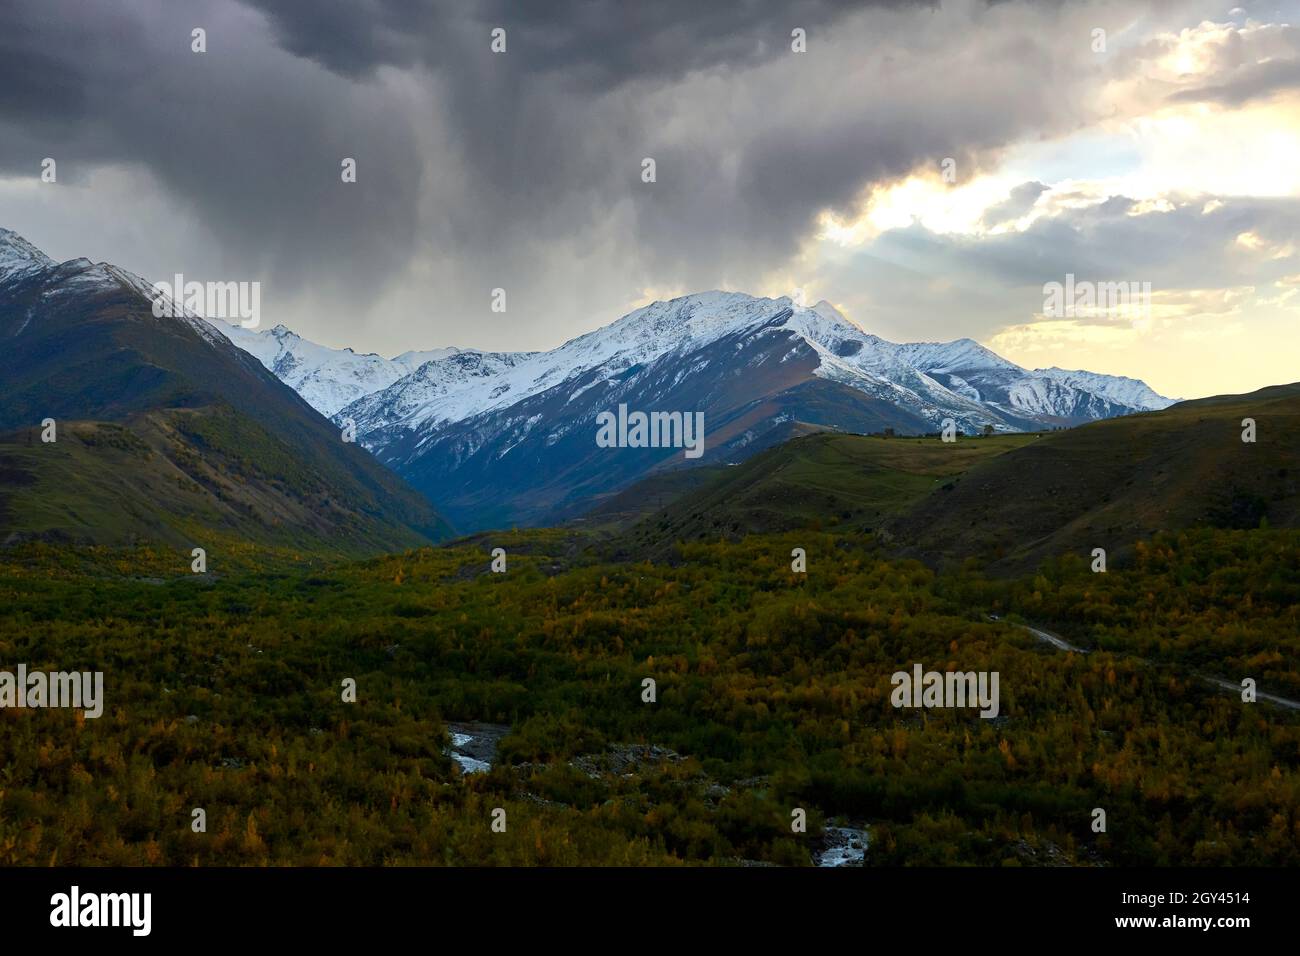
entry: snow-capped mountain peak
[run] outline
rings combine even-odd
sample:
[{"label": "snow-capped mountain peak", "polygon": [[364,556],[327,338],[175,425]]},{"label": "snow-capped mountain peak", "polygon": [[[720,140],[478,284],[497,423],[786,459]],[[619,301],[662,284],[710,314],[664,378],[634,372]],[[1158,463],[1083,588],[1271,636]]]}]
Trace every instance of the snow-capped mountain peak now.
[{"label": "snow-capped mountain peak", "polygon": [[1024,372],[1021,367],[1003,358],[970,338],[962,338],[948,342],[912,343],[898,346],[899,355],[912,364],[929,372],[956,372],[964,369],[995,368]]},{"label": "snow-capped mountain peak", "polygon": [[0,280],[8,280],[32,272],[54,266],[54,261],[20,235],[8,229],[0,228]]},{"label": "snow-capped mountain peak", "polygon": [[810,307],[797,305],[788,297],[768,298],[717,290],[647,304],[606,325],[544,352],[507,353],[452,349],[404,353],[393,359],[315,345],[280,325],[262,334],[220,324],[221,331],[257,357],[324,414],[356,420],[363,436],[377,431],[410,433],[503,409],[571,381],[570,399],[599,382],[616,382],[670,356],[694,354],[727,336],[738,336],[737,349],[748,337],[782,331],[816,355],[814,375],[911,409],[933,425],[949,416],[968,426],[1015,430],[1049,420],[1054,424],[1161,407],[1169,403],[1141,383],[1093,373],[1026,370],[968,338],[945,342],[896,344],[867,333],[824,300]]},{"label": "snow-capped mountain peak", "polygon": [[[56,262],[20,235],[8,229],[0,228],[0,287],[36,282],[46,284],[41,298],[46,300],[123,288],[151,304],[156,296],[152,286],[139,276],[111,263],[95,262],[83,257]],[[180,308],[175,320],[186,323],[211,344],[229,349],[230,343],[216,333],[210,325],[188,309]],[[33,308],[14,335],[20,335],[29,327],[34,313]]]}]

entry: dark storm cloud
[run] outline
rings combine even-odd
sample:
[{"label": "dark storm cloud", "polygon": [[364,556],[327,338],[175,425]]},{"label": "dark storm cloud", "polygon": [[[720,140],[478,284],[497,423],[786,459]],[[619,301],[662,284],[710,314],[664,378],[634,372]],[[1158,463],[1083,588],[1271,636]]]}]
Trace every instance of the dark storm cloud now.
[{"label": "dark storm cloud", "polygon": [[[35,177],[46,155],[58,161],[60,182],[84,185],[96,169],[114,166],[144,167],[196,231],[212,235],[213,245],[197,269],[275,278],[268,292],[274,302],[308,287],[337,304],[362,311],[417,258],[428,261],[443,285],[462,279],[473,291],[444,293],[459,308],[487,284],[525,289],[549,264],[528,248],[542,236],[555,246],[586,241],[584,229],[609,217],[609,207],[635,183],[641,155],[660,146],[670,182],[693,164],[701,180],[697,191],[666,189],[660,210],[711,195],[717,150],[662,142],[632,94],[612,106],[613,92],[635,83],[644,91],[699,68],[727,70],[789,52],[790,30],[803,26],[819,44],[818,30],[862,4],[804,0],[784,9],[770,4],[488,3],[322,0],[241,5],[227,0],[175,5],[154,0],[88,5],[78,0],[16,0],[6,13],[0,49],[0,175]],[[659,242],[676,227],[646,211],[642,223],[627,224],[638,242]],[[488,31],[497,23],[508,27],[508,56],[491,54]],[[343,187],[338,177],[341,158],[357,158],[359,183]],[[715,217],[708,234],[718,242],[729,218],[743,228],[747,214]],[[208,53],[191,52],[190,30],[206,29]],[[842,199],[853,174],[844,170],[827,195]],[[653,249],[632,253],[648,265],[660,258]],[[749,175],[763,175],[763,158],[754,156]]]},{"label": "dark storm cloud", "polygon": [[[6,15],[5,50],[22,54],[0,59],[0,174],[36,176],[43,156],[57,160],[60,183],[83,184],[96,168],[117,165],[143,166],[179,205],[179,213],[216,237],[222,250],[206,267],[244,275],[275,274],[284,288],[299,288],[340,262],[351,262],[379,283],[402,265],[417,228],[414,202],[423,170],[415,141],[406,123],[386,123],[374,90],[304,67],[257,39],[261,19],[230,4],[215,2],[186,7],[140,2],[92,6],[74,0],[15,3]],[[366,174],[353,190],[341,188],[340,161],[354,156]],[[208,31],[208,53],[191,51],[191,30],[198,25]]]},{"label": "dark storm cloud", "polygon": [[[0,117],[40,125],[48,116],[60,121],[84,117],[87,103],[86,89],[87,79],[79,65],[61,54],[62,48],[47,46],[48,30],[34,15],[35,9],[16,8],[5,13],[4,29],[0,31]],[[67,32],[67,37],[77,44],[91,42],[90,30],[79,23]]]},{"label": "dark storm cloud", "polygon": [[693,69],[753,64],[788,46],[794,27],[812,31],[832,23],[845,13],[870,7],[933,8],[929,0],[787,0],[777,3],[748,0],[739,3],[686,0],[634,3],[623,0],[550,0],[546,2],[509,2],[498,0],[475,4],[455,0],[247,0],[266,14],[284,48],[353,77],[385,65],[403,67],[419,64],[435,69],[455,69],[466,51],[485,52],[490,29],[507,28],[508,49],[518,54],[506,64],[525,73],[563,72],[567,85],[602,89],[641,78],[674,79]]},{"label": "dark storm cloud", "polygon": [[[717,278],[681,272],[681,265],[700,262],[703,249],[763,262],[792,250],[818,207],[847,203],[871,175],[904,173],[917,157],[883,131],[845,133],[834,116],[798,129],[785,118],[771,117],[771,136],[762,116],[754,116],[730,143],[706,124],[688,141],[672,140],[655,124],[672,116],[645,106],[646,97],[697,70],[743,85],[746,70],[790,55],[791,30],[803,28],[815,50],[846,14],[876,8],[930,10],[930,3],[799,0],[793,3],[702,3],[692,0],[645,4],[584,0],[543,3],[491,3],[322,0],[252,0],[272,24],[283,48],[345,75],[364,78],[384,66],[427,70],[438,87],[451,136],[448,147],[472,173],[452,205],[441,202],[428,234],[436,247],[501,251],[546,231],[551,243],[569,242],[622,202],[635,213],[625,227],[648,271],[667,269],[679,282],[718,282]],[[483,283],[525,285],[536,258],[489,266]],[[730,103],[708,97],[671,103],[671,114],[727,110]],[[638,189],[641,160],[648,155],[661,165],[662,177],[655,190]],[[507,29],[507,55],[492,54],[488,37],[497,25]],[[734,179],[719,174],[731,151],[744,148]]]},{"label": "dark storm cloud", "polygon": [[[184,5],[148,0],[89,5],[77,0],[10,0],[0,56],[0,175],[36,177],[42,156],[57,158],[61,182],[84,184],[100,168],[142,169],[176,211],[174,221],[141,223],[158,247],[177,250],[163,265],[203,277],[264,279],[264,312],[332,342],[390,351],[455,342],[508,348],[553,345],[650,288],[694,291],[727,283],[747,288],[794,257],[826,208],[848,213],[868,188],[955,158],[962,183],[1019,137],[1074,128],[1087,118],[1076,92],[1090,81],[1086,42],[1061,45],[1060,36],[1086,38],[1094,17],[1065,6],[1010,3],[858,4],[803,0],[794,4],[678,2],[442,3],[389,0],[210,0]],[[490,288],[509,288],[510,312],[483,324]],[[338,163],[345,155],[358,159],[359,183],[341,184]],[[129,195],[84,197],[137,216]],[[498,24],[509,31],[505,56],[489,51],[489,31]],[[790,30],[808,30],[808,54],[790,52]],[[208,53],[190,52],[190,30],[208,30]],[[640,182],[642,158],[656,159],[658,182]],[[466,328],[495,340],[464,341]]]}]

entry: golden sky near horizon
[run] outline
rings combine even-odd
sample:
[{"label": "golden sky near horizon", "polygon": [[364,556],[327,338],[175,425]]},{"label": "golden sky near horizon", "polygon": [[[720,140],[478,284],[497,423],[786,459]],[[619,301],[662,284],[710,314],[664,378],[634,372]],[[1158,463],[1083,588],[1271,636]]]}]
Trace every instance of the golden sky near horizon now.
[{"label": "golden sky near horizon", "polygon": [[[1223,61],[1256,43],[1260,48],[1258,64],[1275,62],[1266,42],[1282,29],[1276,24],[1203,22],[1181,31],[1151,38],[1167,48],[1142,75],[1101,88],[1107,118],[1051,145],[1051,170],[1064,178],[1034,176],[1047,151],[1041,143],[1016,144],[999,163],[966,182],[946,183],[940,173],[912,176],[864,194],[860,213],[850,218],[824,213],[821,232],[804,248],[803,267],[815,272],[842,250],[869,250],[885,233],[918,225],[938,236],[975,243],[999,236],[1022,236],[1067,214],[1077,219],[1114,196],[1134,200],[1127,217],[1166,217],[1179,210],[1195,209],[1201,220],[1230,217],[1238,201],[1300,198],[1300,88],[1284,89],[1238,105],[1173,98],[1176,91],[1212,88],[1221,78]],[[1300,238],[1293,213],[1287,228],[1266,235],[1249,228],[1221,231],[1215,252],[1225,261],[1242,260],[1244,270],[1261,265],[1265,281],[1163,289],[1154,273],[1093,271],[1085,258],[1073,272],[1077,280],[1152,282],[1150,321],[1106,320],[1009,312],[1000,328],[981,343],[1024,367],[1085,368],[1141,378],[1169,397],[1188,397],[1253,390],[1263,384],[1300,381]],[[1026,181],[1046,185],[1031,204],[1004,221],[989,222],[985,214]],[[1103,175],[1091,174],[1117,152],[1124,160]],[[858,311],[852,301],[835,303],[851,318]]]}]

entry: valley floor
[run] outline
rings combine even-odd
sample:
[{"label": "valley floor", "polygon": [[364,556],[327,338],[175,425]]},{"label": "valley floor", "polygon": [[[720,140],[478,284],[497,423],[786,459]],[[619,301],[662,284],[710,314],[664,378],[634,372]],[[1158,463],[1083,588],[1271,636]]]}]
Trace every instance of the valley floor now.
[{"label": "valley floor", "polygon": [[[1060,559],[1021,579],[989,579],[971,568],[944,574],[883,556],[868,536],[803,532],[678,546],[669,562],[614,563],[573,555],[571,535],[541,530],[327,567],[226,568],[211,554],[208,575],[190,574],[187,555],[94,556],[45,547],[5,553],[0,570],[0,669],[102,671],[105,703],[98,719],[70,710],[0,708],[0,865],[156,865],[279,864],[616,865],[857,863],[872,865],[1294,865],[1300,862],[1300,714],[1268,699],[1300,700],[1300,534],[1293,531],[1196,531],[1140,543],[1127,564],[1093,575],[1083,557]],[[917,665],[933,670],[999,673],[999,715],[985,720],[975,710],[895,708],[890,675]],[[1258,683],[1257,704],[1202,677]],[[508,571],[489,571],[491,547],[506,549]],[[807,573],[791,571],[792,549],[807,551]],[[205,813],[205,832],[194,832],[194,809]],[[1073,646],[1048,644],[1028,626]]]}]

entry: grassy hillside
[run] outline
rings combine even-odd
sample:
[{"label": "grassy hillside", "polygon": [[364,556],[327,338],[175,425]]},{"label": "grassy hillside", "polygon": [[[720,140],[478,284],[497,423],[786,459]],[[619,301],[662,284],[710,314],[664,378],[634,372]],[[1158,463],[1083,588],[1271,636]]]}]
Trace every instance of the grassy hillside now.
[{"label": "grassy hillside", "polygon": [[[663,555],[675,542],[735,538],[748,534],[787,531],[802,528],[816,530],[869,531],[978,464],[1040,440],[1037,435],[1004,435],[945,443],[937,439],[872,437],[825,432],[793,440],[768,450],[739,465],[721,470],[710,482],[681,495],[625,532],[618,546],[631,555]],[[638,493],[635,486],[621,496],[628,499]]]},{"label": "grassy hillside", "polygon": [[[1111,557],[1127,558],[1134,542],[1161,531],[1202,526],[1226,528],[1294,527],[1300,524],[1300,384],[1273,387],[1249,394],[1185,402],[1164,411],[1106,420],[1047,435],[1011,453],[977,464],[949,489],[934,491],[887,525],[903,552],[933,562],[974,557],[1009,571],[1028,570],[1047,558],[1104,547]],[[1255,444],[1241,441],[1244,418],[1253,418],[1258,428]]]},{"label": "grassy hillside", "polygon": [[107,546],[130,546],[153,543],[177,549],[188,565],[190,548],[202,546],[215,556],[246,547],[352,556],[425,543],[429,539],[386,515],[379,501],[339,482],[336,475],[309,471],[292,448],[254,422],[222,406],[153,412],[134,416],[124,423],[63,421],[55,443],[42,443],[36,427],[0,436],[0,545],[39,540]]}]

